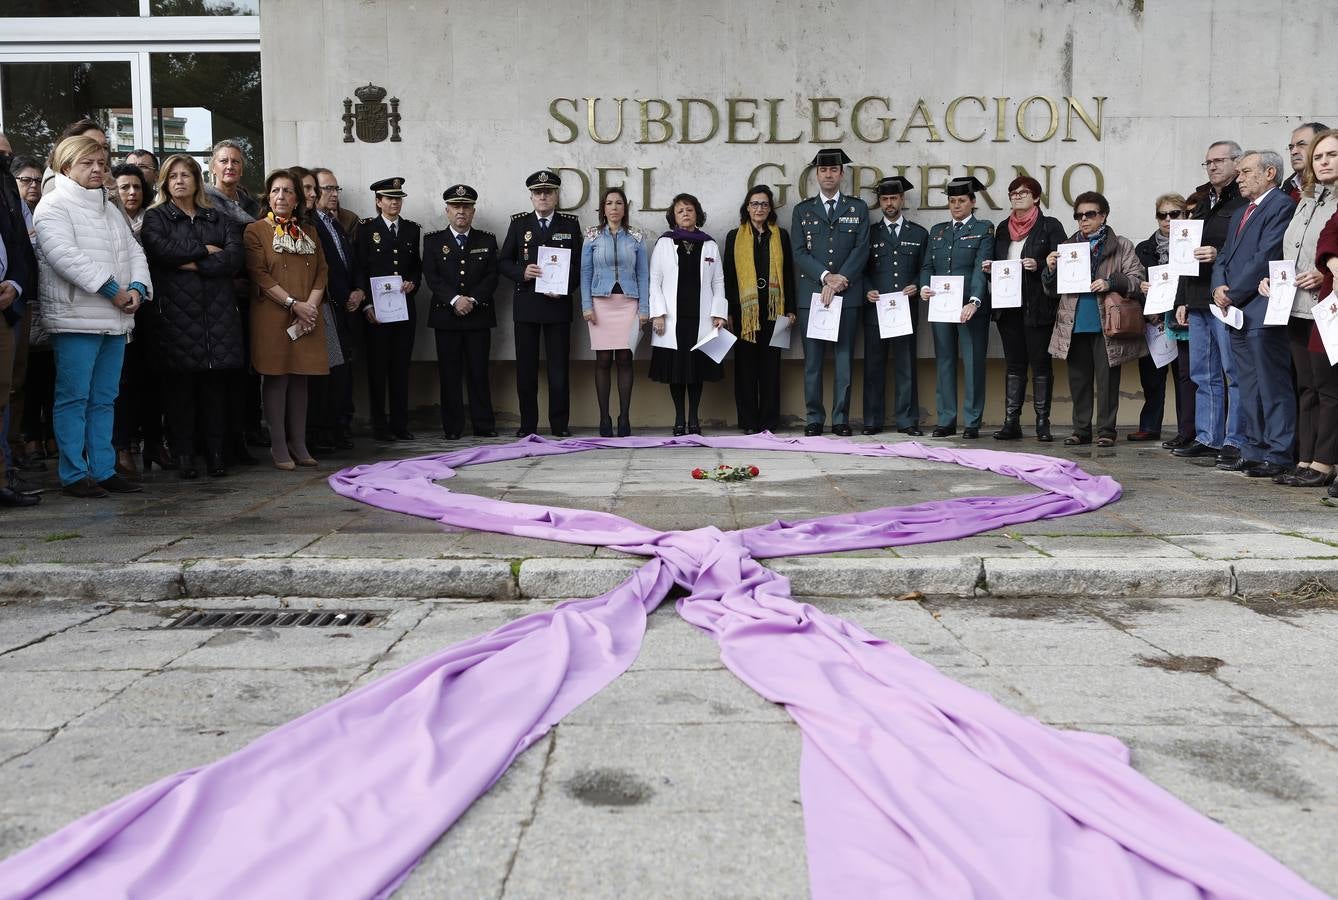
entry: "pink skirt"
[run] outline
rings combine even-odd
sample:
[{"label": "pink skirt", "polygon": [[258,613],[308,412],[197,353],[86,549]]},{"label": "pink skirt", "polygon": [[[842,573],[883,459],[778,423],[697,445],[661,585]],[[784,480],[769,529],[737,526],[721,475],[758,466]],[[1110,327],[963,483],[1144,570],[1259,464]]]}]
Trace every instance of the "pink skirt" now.
[{"label": "pink skirt", "polygon": [[609,350],[630,349],[632,331],[638,322],[638,301],[621,294],[616,294],[606,297],[592,297],[595,323],[588,323],[591,345],[592,350]]}]

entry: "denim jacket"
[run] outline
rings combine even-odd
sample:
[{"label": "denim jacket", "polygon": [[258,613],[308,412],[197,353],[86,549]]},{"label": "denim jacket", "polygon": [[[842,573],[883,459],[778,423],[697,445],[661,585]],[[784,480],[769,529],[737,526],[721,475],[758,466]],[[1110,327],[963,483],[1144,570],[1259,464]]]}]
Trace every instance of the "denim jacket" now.
[{"label": "denim jacket", "polygon": [[593,297],[610,295],[615,282],[619,283],[625,296],[638,299],[638,315],[649,316],[649,256],[641,230],[622,228],[615,234],[610,234],[606,227],[588,228],[582,248],[581,271],[582,311],[593,310]]}]

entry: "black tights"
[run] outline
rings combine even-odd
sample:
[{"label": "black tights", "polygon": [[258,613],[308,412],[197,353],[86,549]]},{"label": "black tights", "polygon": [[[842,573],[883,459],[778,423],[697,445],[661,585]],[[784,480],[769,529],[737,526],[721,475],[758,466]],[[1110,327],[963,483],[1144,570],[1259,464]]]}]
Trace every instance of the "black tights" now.
[{"label": "black tights", "polygon": [[688,404],[688,412],[687,421],[695,424],[699,422],[699,406],[703,391],[703,382],[694,382],[689,384],[675,383],[670,383],[669,388],[675,408],[675,424],[680,425],[685,423],[684,412],[684,406],[685,388]]},{"label": "black tights", "polygon": [[633,364],[631,351],[627,349],[596,351],[596,362],[595,383],[600,417],[601,421],[609,419],[609,404],[611,384],[611,369],[616,358],[619,401],[619,419],[628,420],[633,380]]}]

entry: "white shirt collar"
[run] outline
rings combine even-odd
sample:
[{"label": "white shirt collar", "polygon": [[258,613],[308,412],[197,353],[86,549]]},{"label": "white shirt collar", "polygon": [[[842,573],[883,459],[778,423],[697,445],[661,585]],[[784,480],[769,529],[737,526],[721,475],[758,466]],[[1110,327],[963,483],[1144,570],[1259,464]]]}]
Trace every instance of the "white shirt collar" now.
[{"label": "white shirt collar", "polygon": [[819,194],[821,201],[824,206],[828,203],[834,201],[839,205],[841,201],[841,195],[839,191],[830,197],[823,195],[820,190]]},{"label": "white shirt collar", "polygon": [[1264,198],[1278,188],[1270,187],[1263,194],[1251,201],[1257,208],[1262,202]]},{"label": "white shirt collar", "polygon": [[899,227],[905,223],[904,214],[900,214],[895,220],[889,220],[884,214],[884,225],[889,226],[895,226]]},{"label": "white shirt collar", "polygon": [[[970,212],[970,214],[959,222],[964,226],[971,223],[974,218],[974,214]],[[950,217],[950,223],[957,224],[957,220],[951,219]]]},{"label": "white shirt collar", "polygon": [[381,217],[383,222],[384,222],[388,231],[391,228],[392,224],[397,225],[400,220],[398,219],[393,223],[389,220],[382,216]]},{"label": "white shirt collar", "polygon": [[470,232],[469,231],[461,232],[456,230],[453,225],[448,227],[454,237],[458,237],[463,236],[467,238]]}]

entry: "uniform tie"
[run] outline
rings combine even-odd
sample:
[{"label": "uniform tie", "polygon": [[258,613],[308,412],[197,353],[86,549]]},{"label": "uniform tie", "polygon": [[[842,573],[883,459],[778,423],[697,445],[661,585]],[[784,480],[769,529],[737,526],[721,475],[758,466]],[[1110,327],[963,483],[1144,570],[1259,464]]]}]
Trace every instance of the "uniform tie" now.
[{"label": "uniform tie", "polygon": [[397,222],[392,222],[390,225],[390,232],[393,238],[397,238],[398,234],[398,227]]},{"label": "uniform tie", "polygon": [[900,226],[894,223],[888,223],[887,228],[889,236],[895,241],[899,238],[899,230]]},{"label": "uniform tie", "polygon": [[455,236],[459,249],[463,251],[466,247],[467,238],[467,234],[456,234]]},{"label": "uniform tie", "polygon": [[835,199],[826,200],[827,210],[827,217],[830,223],[835,214],[835,207],[836,203]]}]

